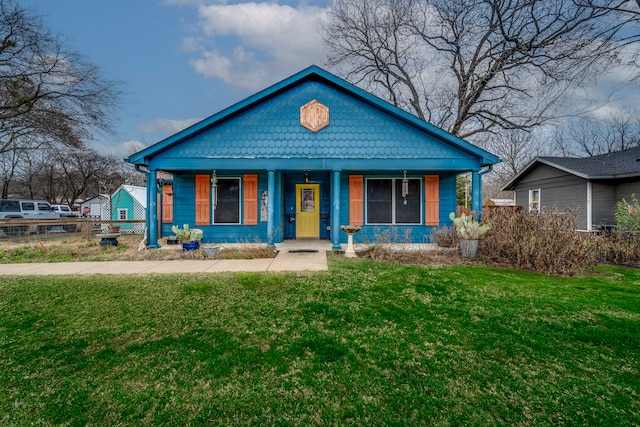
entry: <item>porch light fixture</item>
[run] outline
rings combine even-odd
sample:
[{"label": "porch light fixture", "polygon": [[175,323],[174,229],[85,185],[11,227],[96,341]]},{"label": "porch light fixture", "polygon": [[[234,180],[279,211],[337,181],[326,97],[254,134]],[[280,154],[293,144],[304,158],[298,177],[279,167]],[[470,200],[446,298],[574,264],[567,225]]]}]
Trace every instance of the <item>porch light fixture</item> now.
[{"label": "porch light fixture", "polygon": [[305,183],[309,183],[309,180],[308,173],[305,173]]},{"label": "porch light fixture", "polygon": [[408,190],[408,186],[407,171],[405,170],[404,169],[403,174],[404,176],[402,180],[402,190],[403,204],[407,206],[407,197],[409,192]]},{"label": "porch light fixture", "polygon": [[217,205],[217,183],[218,181],[215,170],[213,170],[211,179],[212,187],[212,198],[214,209]]}]

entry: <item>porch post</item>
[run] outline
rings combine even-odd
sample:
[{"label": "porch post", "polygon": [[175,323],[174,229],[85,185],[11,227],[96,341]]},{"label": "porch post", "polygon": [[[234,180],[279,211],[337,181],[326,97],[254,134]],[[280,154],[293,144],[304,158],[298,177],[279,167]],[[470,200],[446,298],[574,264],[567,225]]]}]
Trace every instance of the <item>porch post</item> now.
[{"label": "porch post", "polygon": [[478,217],[480,220],[482,205],[482,196],[481,189],[482,187],[481,182],[481,178],[478,171],[472,171],[472,210]]},{"label": "porch post", "polygon": [[157,241],[158,237],[157,216],[157,182],[156,184],[157,174],[156,170],[150,170],[147,179],[147,210],[146,214],[147,230],[147,246],[150,248],[157,248],[160,246]]},{"label": "porch post", "polygon": [[332,203],[331,226],[331,232],[332,250],[341,250],[340,237],[340,176],[341,174],[339,170],[334,170],[332,178]]},{"label": "porch post", "polygon": [[269,247],[274,247],[274,214],[275,192],[275,170],[268,170],[268,188],[267,211],[267,242]]}]

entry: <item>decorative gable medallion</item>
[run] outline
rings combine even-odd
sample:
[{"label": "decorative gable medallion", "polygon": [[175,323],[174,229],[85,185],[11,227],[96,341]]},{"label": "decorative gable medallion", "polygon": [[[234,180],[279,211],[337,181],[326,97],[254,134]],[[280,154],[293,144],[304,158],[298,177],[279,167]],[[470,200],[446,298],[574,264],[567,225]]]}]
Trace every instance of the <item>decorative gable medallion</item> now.
[{"label": "decorative gable medallion", "polygon": [[313,132],[317,132],[329,124],[329,108],[316,100],[312,100],[300,108],[300,124],[304,127]]}]

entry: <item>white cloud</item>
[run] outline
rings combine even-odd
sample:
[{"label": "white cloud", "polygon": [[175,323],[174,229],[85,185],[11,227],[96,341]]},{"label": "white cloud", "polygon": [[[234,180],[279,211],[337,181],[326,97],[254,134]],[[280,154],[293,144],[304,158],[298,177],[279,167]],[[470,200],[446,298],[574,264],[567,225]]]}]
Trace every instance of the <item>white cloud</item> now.
[{"label": "white cloud", "polygon": [[196,71],[206,77],[218,78],[224,82],[255,90],[261,88],[264,81],[268,79],[268,74],[266,68],[257,60],[251,52],[246,52],[242,45],[234,49],[230,58],[226,57],[215,50],[203,53],[201,58],[191,60],[190,63]]},{"label": "white cloud", "polygon": [[[327,9],[303,5],[296,8],[281,4],[248,2],[230,5],[219,4],[213,5],[200,5],[199,10],[199,26],[201,33],[200,56],[189,61],[196,71],[206,77],[217,78],[231,84],[252,89],[260,88],[276,79],[281,78],[312,64],[322,64],[325,58],[322,47],[321,28],[322,21],[326,19]],[[186,51],[193,51],[197,44],[194,38],[189,38],[182,44]]]},{"label": "white cloud", "polygon": [[148,122],[141,124],[136,127],[136,131],[145,134],[160,134],[164,136],[172,135],[202,120],[201,118],[191,118],[178,120],[159,118]]}]

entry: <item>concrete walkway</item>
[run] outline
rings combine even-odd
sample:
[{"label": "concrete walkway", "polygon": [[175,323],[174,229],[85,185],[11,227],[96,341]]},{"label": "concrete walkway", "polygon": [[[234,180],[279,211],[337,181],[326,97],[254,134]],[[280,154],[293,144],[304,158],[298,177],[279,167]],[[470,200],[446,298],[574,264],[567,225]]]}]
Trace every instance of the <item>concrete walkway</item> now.
[{"label": "concrete walkway", "polygon": [[180,273],[254,272],[265,271],[273,272],[298,271],[317,271],[328,270],[326,251],[331,249],[331,243],[324,241],[288,241],[275,245],[279,252],[275,258],[259,259],[243,259],[223,260],[219,259],[205,260],[179,260],[80,262],[5,264],[0,264],[0,275],[80,275],[103,274],[155,274]]}]

